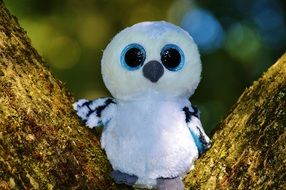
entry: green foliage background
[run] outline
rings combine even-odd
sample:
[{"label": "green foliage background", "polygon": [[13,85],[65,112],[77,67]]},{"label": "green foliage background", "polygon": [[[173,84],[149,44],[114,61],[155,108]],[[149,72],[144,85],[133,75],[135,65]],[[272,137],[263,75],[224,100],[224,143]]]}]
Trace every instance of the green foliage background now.
[{"label": "green foliage background", "polygon": [[[10,10],[18,19],[21,25],[28,33],[34,46],[44,58],[54,74],[65,83],[66,87],[78,98],[87,98],[92,99],[110,95],[102,82],[100,70],[100,61],[103,50],[114,35],[124,28],[141,21],[160,20],[167,20],[179,26],[186,12],[200,8],[206,10],[221,24],[224,31],[224,38],[222,44],[215,50],[208,52],[202,50],[201,54],[203,65],[202,81],[191,101],[199,107],[204,127],[209,131],[213,129],[217,123],[236,100],[243,90],[262,74],[285,50],[286,33],[283,28],[285,24],[285,2],[281,1],[258,0],[254,1],[224,0],[217,1],[205,0],[200,1],[176,0],[146,0],[142,1],[136,0],[63,0],[59,1],[53,0],[48,1],[28,0],[6,0],[5,3]],[[280,18],[274,15],[272,20],[264,22],[270,24],[282,20],[281,28],[276,28],[280,35],[278,40],[276,32],[266,31],[269,39],[265,38],[265,31],[261,32],[256,21],[255,10],[261,5],[267,11],[267,5],[275,2],[274,11],[280,11]],[[271,42],[271,34],[275,39]]]}]

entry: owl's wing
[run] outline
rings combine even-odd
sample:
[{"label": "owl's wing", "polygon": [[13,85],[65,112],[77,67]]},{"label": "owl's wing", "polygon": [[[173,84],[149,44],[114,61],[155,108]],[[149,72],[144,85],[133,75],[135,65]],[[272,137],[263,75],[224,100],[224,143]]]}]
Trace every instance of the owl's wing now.
[{"label": "owl's wing", "polygon": [[74,110],[78,113],[77,114],[88,127],[93,128],[100,125],[104,125],[109,121],[111,120],[116,108],[116,103],[114,99],[110,98],[98,98],[100,99],[91,100],[81,99],[74,103],[73,106]]},{"label": "owl's wing", "polygon": [[204,131],[199,117],[199,113],[198,109],[194,106],[190,105],[183,108],[183,110],[185,114],[185,120],[192,136],[195,142],[199,152],[199,154],[201,154],[207,150],[211,145],[211,141]]}]

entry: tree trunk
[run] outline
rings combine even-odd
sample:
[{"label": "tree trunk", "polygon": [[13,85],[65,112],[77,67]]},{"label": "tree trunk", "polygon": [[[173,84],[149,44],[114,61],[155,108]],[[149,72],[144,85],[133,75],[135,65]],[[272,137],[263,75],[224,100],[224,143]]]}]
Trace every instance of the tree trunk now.
[{"label": "tree trunk", "polygon": [[[42,59],[31,45],[26,33],[19,25],[15,17],[11,16],[1,0],[0,1],[0,189],[116,189],[122,188],[115,186],[109,176],[111,169],[104,153],[101,149],[97,135],[82,125],[73,111],[71,105],[74,100],[62,86],[60,81],[54,78],[44,64]],[[256,82],[244,92],[223,122],[219,123],[219,128],[213,136],[213,146],[196,162],[195,169],[190,172],[185,179],[186,188],[195,189],[282,189],[286,189],[286,132],[285,128],[286,120],[285,110],[286,106],[286,54],[274,65]]]},{"label": "tree trunk", "polygon": [[43,60],[31,45],[29,40],[25,32],[19,25],[15,17],[11,16],[1,0],[0,2],[0,189],[9,189],[13,188],[26,189],[51,189],[55,188],[66,189],[107,189],[113,187],[113,183],[109,176],[111,168],[103,152],[100,148],[99,142],[95,135],[80,123],[71,106],[74,100],[62,86],[61,82],[54,78],[45,66]]},{"label": "tree trunk", "polygon": [[195,169],[186,177],[185,182],[190,189],[286,189],[286,93],[286,54],[284,54],[264,75],[249,88],[245,90],[226,118],[219,124],[219,128],[215,133],[212,139],[213,143],[212,148],[203,155],[203,157],[196,162]]}]

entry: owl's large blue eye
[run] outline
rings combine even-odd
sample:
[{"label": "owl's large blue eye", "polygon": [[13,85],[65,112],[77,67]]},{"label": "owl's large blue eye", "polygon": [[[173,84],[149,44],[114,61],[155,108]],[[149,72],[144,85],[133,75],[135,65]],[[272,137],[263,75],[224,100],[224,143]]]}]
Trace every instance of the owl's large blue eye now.
[{"label": "owl's large blue eye", "polygon": [[182,69],[184,65],[185,60],[183,51],[176,45],[172,44],[168,44],[164,46],[161,52],[161,59],[162,63],[168,70],[173,71],[178,71]]},{"label": "owl's large blue eye", "polygon": [[121,65],[128,70],[130,70],[130,71],[139,69],[143,64],[145,60],[146,56],[146,53],[144,49],[141,45],[134,43],[126,46],[123,50],[120,57]]}]

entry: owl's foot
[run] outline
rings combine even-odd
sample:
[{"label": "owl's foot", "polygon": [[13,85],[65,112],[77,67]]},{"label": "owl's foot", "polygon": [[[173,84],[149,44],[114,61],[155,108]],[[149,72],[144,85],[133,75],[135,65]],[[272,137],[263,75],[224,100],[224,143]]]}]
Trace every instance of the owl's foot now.
[{"label": "owl's foot", "polygon": [[134,175],[130,175],[125,173],[123,173],[117,170],[113,170],[115,171],[112,171],[110,175],[117,184],[125,184],[131,186],[133,186],[136,182],[138,179],[138,177]]},{"label": "owl's foot", "polygon": [[159,190],[184,190],[184,185],[181,179],[179,178],[181,177],[177,177],[173,178],[157,178],[157,184],[156,189]]}]

